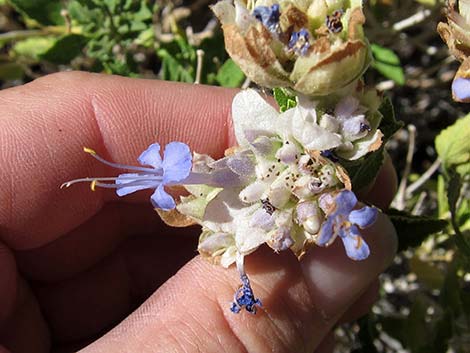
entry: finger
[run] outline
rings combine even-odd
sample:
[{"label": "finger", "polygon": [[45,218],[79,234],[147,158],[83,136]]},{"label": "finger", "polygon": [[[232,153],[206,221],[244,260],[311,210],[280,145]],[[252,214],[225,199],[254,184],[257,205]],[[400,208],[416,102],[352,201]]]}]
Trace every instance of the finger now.
[{"label": "finger", "polygon": [[10,250],[5,245],[0,242],[0,331],[10,316],[14,308],[17,295],[17,271],[14,257]]},{"label": "finger", "polygon": [[12,352],[32,352],[45,353],[50,351],[50,340],[48,328],[35,298],[27,284],[23,279],[18,279],[17,294],[14,308],[5,325],[0,330],[0,344]]},{"label": "finger", "polygon": [[9,148],[0,155],[0,182],[8,187],[0,188],[0,203],[7,206],[0,208],[0,235],[5,243],[14,249],[29,249],[43,245],[68,232],[79,224],[87,220],[103,206],[104,198],[102,191],[96,193],[84,192],[86,186],[77,186],[64,191],[58,188],[63,182],[77,177],[109,174],[116,175],[116,171],[111,171],[83,152],[83,146],[92,147],[106,158],[128,164],[135,164],[136,157],[151,143],[158,141],[163,145],[172,140],[179,140],[189,144],[193,150],[219,157],[228,145],[228,120],[232,97],[236,91],[211,87],[179,84],[159,81],[140,80],[80,73],[63,73],[46,77],[24,86],[4,91],[0,94],[0,144]]},{"label": "finger", "polygon": [[342,316],[339,321],[339,323],[345,323],[354,321],[367,314],[370,310],[374,303],[378,300],[379,294],[380,283],[378,279],[375,279],[367,288],[361,295],[348,309]]},{"label": "finger", "polygon": [[153,209],[146,204],[127,204],[109,203],[99,212],[82,225],[56,240],[38,248],[15,252],[16,259],[20,270],[29,280],[48,282],[55,282],[70,278],[96,265],[99,261],[113,252],[126,237],[139,234],[152,234],[156,237],[160,237],[164,233],[168,233],[168,229],[163,224]]},{"label": "finger", "polygon": [[330,332],[323,340],[320,344],[315,351],[315,353],[333,353],[334,351],[335,346],[336,342],[335,337],[333,332]]},{"label": "finger", "polygon": [[355,262],[346,257],[342,245],[337,242],[329,248],[315,248],[299,263],[289,251],[276,254],[264,247],[247,258],[247,268],[255,294],[263,300],[263,307],[255,316],[244,312],[236,316],[229,310],[231,298],[236,288],[237,276],[236,270],[232,268],[228,270],[209,264],[199,257],[195,258],[163,286],[140,308],[120,325],[89,347],[87,352],[124,351],[134,350],[158,352],[203,350],[209,352],[227,351],[234,352],[254,351],[259,352],[311,352],[318,346],[348,307],[355,302],[375,278],[391,262],[396,246],[395,232],[387,217],[380,215],[375,225],[364,234],[371,250],[370,258],[361,262]]},{"label": "finger", "polygon": [[168,237],[156,237],[152,235],[131,237],[119,246],[116,250],[89,270],[81,273],[72,278],[52,283],[35,283],[34,290],[51,330],[51,334],[56,344],[68,343],[94,336],[106,331],[123,319],[146,299],[163,283],[195,255],[197,229],[180,229],[180,234],[174,232]]}]

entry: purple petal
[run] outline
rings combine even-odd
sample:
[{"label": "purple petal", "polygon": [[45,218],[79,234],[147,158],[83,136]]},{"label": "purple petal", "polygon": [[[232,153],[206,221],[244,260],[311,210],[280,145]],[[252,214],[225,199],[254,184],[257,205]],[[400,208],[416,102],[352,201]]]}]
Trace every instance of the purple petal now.
[{"label": "purple petal", "polygon": [[245,155],[236,155],[232,157],[230,157],[227,161],[227,165],[230,169],[231,170],[238,175],[246,177],[252,176],[255,172],[255,167],[252,160],[249,156]]},{"label": "purple petal", "polygon": [[358,225],[362,229],[370,226],[376,221],[378,213],[378,210],[375,208],[366,206],[358,210],[354,210],[350,213],[348,218],[351,223]]},{"label": "purple petal", "polygon": [[465,78],[461,77],[456,77],[453,82],[452,85],[452,91],[455,98],[461,101],[464,101],[470,99],[470,79]]},{"label": "purple petal", "polygon": [[[119,196],[124,196],[132,193],[137,191],[156,187],[156,182],[146,181],[139,181],[139,176],[142,176],[142,174],[132,173],[126,173],[118,176],[115,182],[116,185],[121,185],[116,190],[116,194]],[[127,179],[130,177],[137,177],[134,179]],[[129,184],[132,183],[132,186],[126,186],[126,184]]]},{"label": "purple petal", "polygon": [[343,133],[349,136],[354,136],[364,132],[362,129],[363,126],[369,124],[365,117],[365,115],[361,114],[360,115],[356,115],[344,120],[342,127]]},{"label": "purple petal", "polygon": [[254,212],[250,221],[250,226],[260,228],[266,231],[267,231],[271,230],[274,226],[274,217],[266,212],[264,209],[258,209],[258,210]]},{"label": "purple petal", "polygon": [[357,199],[355,195],[352,191],[348,190],[344,190],[337,194],[334,203],[335,201],[335,210],[332,214],[337,214],[348,215],[353,209],[357,203]]},{"label": "purple petal", "polygon": [[164,171],[163,178],[163,184],[166,184],[174,182],[179,182],[185,179],[189,174],[191,170],[192,162],[192,156],[189,148],[186,144],[179,142],[172,142],[167,144],[165,148],[163,161],[162,166]]},{"label": "purple petal", "polygon": [[254,149],[257,153],[263,155],[261,156],[266,156],[272,153],[273,153],[274,147],[274,143],[272,139],[266,136],[260,136],[255,139],[254,138],[252,143],[249,139],[249,141]]},{"label": "purple petal", "polygon": [[245,184],[246,180],[238,175],[228,168],[217,170],[210,173],[210,183],[209,185],[217,187],[225,187],[223,188],[241,186]]},{"label": "purple petal", "polygon": [[343,120],[349,118],[355,112],[359,105],[359,101],[354,97],[350,96],[343,97],[336,105],[334,114],[338,120]]},{"label": "purple petal", "polygon": [[319,235],[316,241],[317,245],[321,246],[325,246],[333,240],[335,235],[333,230],[335,221],[333,217],[329,217],[322,225],[320,230]]},{"label": "purple petal", "polygon": [[370,251],[368,246],[361,236],[357,227],[353,225],[347,231],[343,231],[340,235],[344,245],[346,252],[347,256],[352,259],[357,261],[366,259],[369,255]]},{"label": "purple petal", "polygon": [[153,143],[155,144],[152,144],[143,152],[141,154],[138,158],[138,162],[142,165],[152,166],[153,168],[158,169],[160,168],[162,164],[162,160],[160,154],[160,145],[157,143]]},{"label": "purple petal", "polygon": [[151,199],[152,205],[156,208],[162,209],[167,211],[175,208],[176,206],[175,202],[172,196],[167,193],[164,189],[162,184],[161,183],[152,195],[151,194]]}]

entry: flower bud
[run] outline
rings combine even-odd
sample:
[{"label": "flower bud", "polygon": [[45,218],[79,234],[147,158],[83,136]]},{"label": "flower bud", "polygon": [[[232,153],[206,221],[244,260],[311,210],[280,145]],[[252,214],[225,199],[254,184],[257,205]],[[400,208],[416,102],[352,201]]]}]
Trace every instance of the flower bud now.
[{"label": "flower bud", "polygon": [[278,227],[273,231],[269,234],[269,238],[266,243],[274,250],[277,252],[286,250],[290,248],[294,243],[293,238],[292,240],[290,229],[286,227]]},{"label": "flower bud", "polygon": [[221,22],[224,33],[227,52],[249,78],[261,86],[271,87],[289,87],[303,94],[321,96],[340,90],[359,78],[369,65],[371,55],[361,27],[365,21],[360,1],[347,2],[342,0],[326,1],[315,0],[269,1],[253,1],[243,2],[235,0],[235,6],[228,0],[224,0],[217,3],[212,9]]},{"label": "flower bud", "polygon": [[320,228],[323,218],[319,209],[316,203],[307,201],[308,202],[302,202],[297,205],[296,210],[296,220],[298,224],[300,224],[309,235],[316,235]]}]

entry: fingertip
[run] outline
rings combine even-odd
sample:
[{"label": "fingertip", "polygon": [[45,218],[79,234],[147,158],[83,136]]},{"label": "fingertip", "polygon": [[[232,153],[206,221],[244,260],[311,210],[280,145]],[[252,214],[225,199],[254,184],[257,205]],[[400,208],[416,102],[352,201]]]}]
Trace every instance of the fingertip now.
[{"label": "fingertip", "polygon": [[360,261],[355,261],[348,258],[341,240],[337,238],[332,245],[326,248],[316,247],[312,248],[301,261],[301,266],[308,285],[316,303],[322,308],[326,317],[331,319],[338,318],[352,304],[358,299],[361,294],[379,274],[385,270],[394,258],[397,246],[396,234],[393,226],[387,216],[379,212],[376,222],[371,227],[360,231],[370,248],[370,254],[367,259]]}]

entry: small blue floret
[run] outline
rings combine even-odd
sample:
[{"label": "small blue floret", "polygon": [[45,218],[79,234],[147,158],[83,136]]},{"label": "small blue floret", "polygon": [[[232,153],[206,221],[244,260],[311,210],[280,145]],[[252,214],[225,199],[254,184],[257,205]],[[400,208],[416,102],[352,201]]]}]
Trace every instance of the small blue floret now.
[{"label": "small blue floret", "polygon": [[230,309],[234,313],[239,313],[244,307],[246,311],[256,315],[257,307],[262,307],[261,301],[257,298],[255,298],[248,278],[246,275],[242,275],[241,278],[243,284],[241,288],[238,289],[234,296],[234,301]]},{"label": "small blue floret", "polygon": [[292,50],[299,55],[304,56],[306,55],[311,45],[309,41],[310,35],[308,31],[304,28],[297,32],[294,31],[292,34],[288,44],[288,48]]},{"label": "small blue floret", "polygon": [[452,90],[454,97],[460,101],[465,101],[470,100],[470,79],[468,78],[460,77],[456,77],[453,82],[452,85]]},{"label": "small blue floret", "polygon": [[263,23],[264,26],[273,33],[277,31],[279,24],[280,12],[280,8],[278,4],[275,4],[269,7],[265,6],[259,6],[255,8],[253,12],[253,16],[258,20]]},{"label": "small blue floret", "polygon": [[334,201],[334,209],[327,217],[326,221],[322,224],[317,242],[318,245],[323,246],[328,244],[333,240],[335,236],[339,236],[342,240],[346,251],[347,256],[354,260],[362,260],[368,257],[370,253],[369,247],[360,234],[360,230],[370,226],[377,220],[378,212],[376,208],[365,206],[360,209],[354,209],[357,203],[357,199],[354,193],[349,190],[342,190],[336,197]]}]

